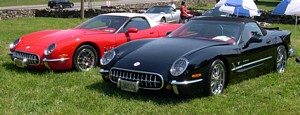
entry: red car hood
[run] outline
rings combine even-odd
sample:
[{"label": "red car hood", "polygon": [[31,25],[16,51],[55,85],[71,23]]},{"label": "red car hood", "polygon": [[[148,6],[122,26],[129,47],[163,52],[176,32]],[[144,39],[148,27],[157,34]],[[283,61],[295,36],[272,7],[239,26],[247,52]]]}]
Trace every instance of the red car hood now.
[{"label": "red car hood", "polygon": [[48,47],[50,44],[58,42],[61,40],[68,39],[76,38],[84,35],[97,34],[110,34],[109,32],[93,30],[79,29],[69,29],[67,30],[50,30],[35,32],[22,37],[21,39],[21,43],[22,45],[31,46],[35,46]]}]

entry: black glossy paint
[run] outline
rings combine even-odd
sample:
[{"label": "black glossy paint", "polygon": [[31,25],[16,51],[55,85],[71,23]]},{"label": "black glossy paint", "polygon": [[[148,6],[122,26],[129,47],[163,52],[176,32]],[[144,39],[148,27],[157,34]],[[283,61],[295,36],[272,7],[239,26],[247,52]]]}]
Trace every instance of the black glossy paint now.
[{"label": "black glossy paint", "polygon": [[[205,81],[193,85],[196,86],[203,87],[203,83],[205,82],[209,67],[213,60],[220,59],[225,63],[227,74],[227,80],[232,79],[242,79],[246,77],[254,76],[274,70],[277,47],[280,45],[286,46],[287,53],[290,46],[290,31],[274,30],[265,30],[260,28],[263,34],[262,36],[258,36],[255,42],[250,43],[246,41],[237,40],[239,42],[231,43],[209,40],[204,40],[192,38],[168,38],[156,39],[133,41],[116,48],[118,54],[110,65],[102,67],[109,70],[111,67],[115,67],[141,71],[152,72],[157,73],[162,75],[166,84],[170,84],[171,80],[183,81],[190,80],[195,80],[195,78],[191,78],[191,74],[200,73],[204,76],[200,77]],[[169,71],[173,62],[181,57],[188,58],[189,64],[185,72],[179,76],[172,76]],[[193,18],[194,21],[200,20],[217,21],[228,21],[245,24],[250,22],[254,22],[253,20],[236,18],[218,17],[202,17],[198,18]],[[179,92],[189,93],[182,85]],[[141,66],[136,67],[132,65],[136,62],[141,62]],[[189,91],[197,90],[196,87],[191,86]],[[246,43],[248,47],[245,47]]]}]

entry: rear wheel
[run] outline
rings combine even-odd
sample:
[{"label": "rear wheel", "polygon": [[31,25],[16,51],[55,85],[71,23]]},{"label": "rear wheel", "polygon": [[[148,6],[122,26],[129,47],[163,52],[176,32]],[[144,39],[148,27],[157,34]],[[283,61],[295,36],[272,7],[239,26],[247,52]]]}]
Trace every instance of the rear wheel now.
[{"label": "rear wheel", "polygon": [[278,73],[283,73],[286,67],[287,59],[287,54],[286,50],[284,46],[280,45],[277,49],[277,53],[275,63],[275,68]]},{"label": "rear wheel", "polygon": [[214,60],[209,69],[209,73],[207,77],[205,89],[204,91],[205,95],[217,95],[222,93],[225,86],[226,70],[224,63],[221,60],[217,59],[215,60]]},{"label": "rear wheel", "polygon": [[88,45],[83,45],[79,47],[75,52],[73,59],[73,66],[75,70],[80,71],[88,71],[90,70],[97,65],[98,57],[97,51],[92,46]]}]

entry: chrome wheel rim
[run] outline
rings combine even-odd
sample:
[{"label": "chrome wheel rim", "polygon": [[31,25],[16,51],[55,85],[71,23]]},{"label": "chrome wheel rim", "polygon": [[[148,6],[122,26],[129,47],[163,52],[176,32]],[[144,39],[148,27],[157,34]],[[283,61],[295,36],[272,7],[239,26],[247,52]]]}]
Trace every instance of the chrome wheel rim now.
[{"label": "chrome wheel rim", "polygon": [[211,78],[211,82],[210,87],[211,85],[211,91],[213,95],[220,94],[222,91],[224,87],[225,81],[225,69],[223,65],[219,63],[218,63],[214,65],[212,69]]},{"label": "chrome wheel rim", "polygon": [[78,66],[81,71],[88,71],[92,68],[93,68],[96,62],[95,57],[96,57],[94,52],[90,49],[84,49],[82,50],[78,53],[77,60],[76,62]]},{"label": "chrome wheel rim", "polygon": [[286,64],[287,56],[285,48],[282,46],[281,46],[277,48],[278,52],[277,50],[278,54],[277,52],[276,66],[276,70],[279,72],[277,73],[283,73],[286,67]]}]

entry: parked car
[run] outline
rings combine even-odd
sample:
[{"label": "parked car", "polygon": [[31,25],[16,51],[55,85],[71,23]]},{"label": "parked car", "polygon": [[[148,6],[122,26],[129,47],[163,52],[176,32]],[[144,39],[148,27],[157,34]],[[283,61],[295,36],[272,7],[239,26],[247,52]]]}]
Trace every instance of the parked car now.
[{"label": "parked car", "polygon": [[153,6],[151,7],[143,14],[147,15],[147,16],[155,21],[160,22],[174,23],[175,21],[175,23],[179,22],[180,18],[180,10],[177,10],[175,9],[171,6]]},{"label": "parked car", "polygon": [[101,66],[100,72],[104,81],[108,81],[116,84],[120,89],[133,92],[137,92],[141,89],[150,90],[173,90],[174,93],[179,94],[196,96],[204,94],[207,95],[216,95],[221,94],[229,81],[235,79],[247,78],[269,72],[275,70],[280,73],[284,72],[286,67],[290,45],[290,38],[291,32],[284,30],[266,30],[262,28],[253,20],[243,18],[221,17],[199,17],[192,19],[184,25],[172,32],[167,38],[159,39],[149,39],[139,40],[124,44],[107,52],[100,60]]},{"label": "parked car", "polygon": [[67,7],[72,8],[74,5],[74,3],[69,0],[49,0],[48,2],[48,6],[51,8],[57,7],[58,8],[66,8]]},{"label": "parked car", "polygon": [[46,68],[54,70],[61,70],[74,69],[80,71],[87,71],[99,64],[99,60],[105,51],[127,42],[139,39],[147,38],[160,37],[166,36],[166,32],[174,30],[182,24],[161,24],[154,21],[142,14],[130,13],[112,13],[96,16],[81,24],[75,28],[66,30],[48,30],[31,33],[15,40],[10,46],[10,50],[9,55],[17,67],[25,67],[27,66],[34,69],[44,69]]}]

